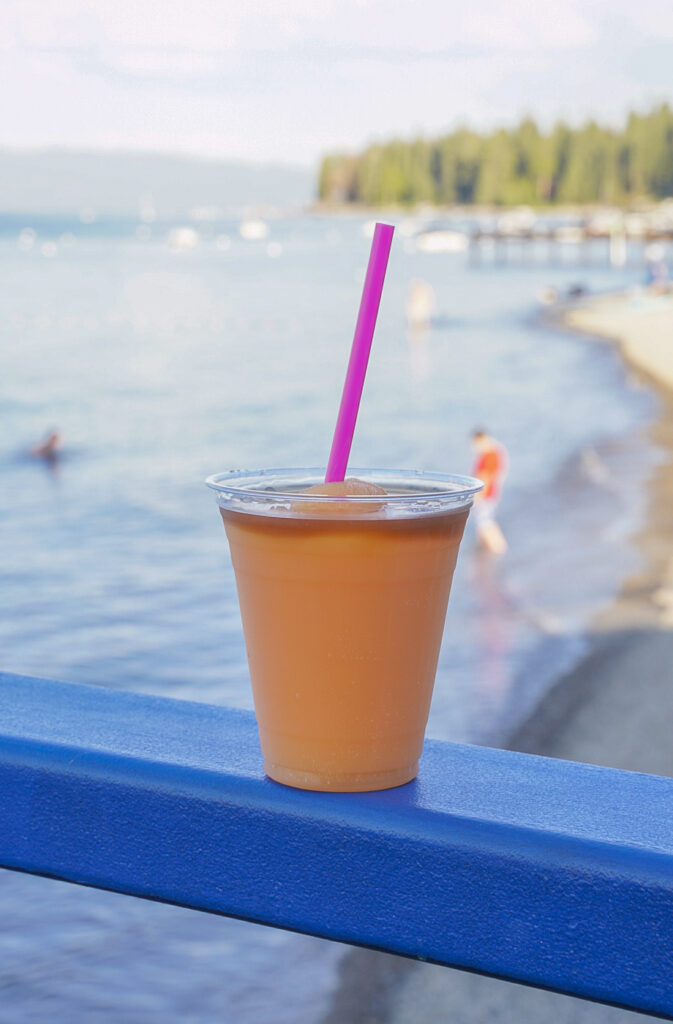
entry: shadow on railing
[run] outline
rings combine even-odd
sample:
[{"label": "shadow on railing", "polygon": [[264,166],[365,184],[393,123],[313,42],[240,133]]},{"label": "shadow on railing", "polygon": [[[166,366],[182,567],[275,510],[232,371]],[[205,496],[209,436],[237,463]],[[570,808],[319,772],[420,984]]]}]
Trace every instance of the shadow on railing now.
[{"label": "shadow on railing", "polygon": [[396,790],[358,795],[313,793],[289,789],[264,778],[253,714],[229,709],[0,673],[0,866],[272,925],[474,971],[660,1015],[673,1017],[673,780],[484,748],[428,741],[418,779]]}]

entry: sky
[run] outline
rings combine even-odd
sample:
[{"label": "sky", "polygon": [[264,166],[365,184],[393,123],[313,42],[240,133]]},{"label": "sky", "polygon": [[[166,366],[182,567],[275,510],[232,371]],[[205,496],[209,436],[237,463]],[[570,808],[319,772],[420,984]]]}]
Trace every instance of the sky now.
[{"label": "sky", "polygon": [[440,134],[464,123],[481,130],[512,123],[530,113],[546,126],[561,116],[574,125],[590,117],[618,125],[628,109],[646,109],[663,100],[673,101],[673,0],[418,0],[177,0],[2,0],[0,7],[0,146],[25,148],[132,149],[313,166],[326,151],[355,150],[376,139]]}]

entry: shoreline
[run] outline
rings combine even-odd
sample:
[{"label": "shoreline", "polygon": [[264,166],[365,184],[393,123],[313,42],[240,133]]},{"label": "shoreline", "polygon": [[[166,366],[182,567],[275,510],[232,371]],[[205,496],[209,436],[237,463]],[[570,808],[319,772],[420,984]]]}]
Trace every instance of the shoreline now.
[{"label": "shoreline", "polygon": [[664,399],[673,398],[673,291],[651,293],[638,289],[625,292],[607,293],[583,299],[565,306],[560,312],[549,311],[549,319],[553,325],[601,342],[607,342],[615,345],[628,365],[641,375],[645,382],[663,394]]},{"label": "shoreline", "polygon": [[[591,647],[580,663],[560,678],[525,723],[514,732],[507,745],[510,749],[659,774],[673,775],[673,751],[662,750],[638,734],[644,726],[642,716],[621,725],[623,733],[629,732],[629,743],[619,743],[619,723],[612,723],[615,734],[603,738],[590,736],[585,719],[600,693],[617,689],[625,672],[619,663],[647,659],[646,644],[669,646],[673,657],[673,514],[673,370],[673,296],[661,296],[666,301],[646,306],[644,297],[617,292],[581,300],[548,317],[554,328],[569,331],[601,343],[615,345],[628,368],[658,396],[659,410],[647,433],[662,457],[649,478],[644,521],[632,540],[641,557],[641,567],[626,577],[613,601],[595,616],[589,632]],[[667,720],[667,736],[673,726],[673,707],[668,715],[667,701],[656,700],[667,692],[639,674],[636,678],[643,693],[654,698],[653,718],[647,724],[646,733],[658,733],[657,724]],[[583,738],[572,736],[572,729],[582,723]],[[659,685],[666,687],[665,671]]]},{"label": "shoreline", "polygon": [[[627,366],[658,395],[659,409],[647,435],[662,455],[648,482],[644,520],[634,539],[642,564],[624,580],[617,595],[593,620],[588,631],[589,649],[575,666],[560,676],[526,720],[502,745],[507,749],[663,775],[673,775],[673,703],[670,699],[673,677],[673,510],[673,295],[648,304],[641,296],[616,293],[588,298],[544,315],[549,326],[617,346]],[[526,1018],[595,1024],[636,1024],[641,1015],[458,971],[357,948],[344,957],[332,1007],[321,1024],[417,1024],[428,1020],[450,1019],[453,1024],[477,1024],[487,1019],[512,1024]]]}]

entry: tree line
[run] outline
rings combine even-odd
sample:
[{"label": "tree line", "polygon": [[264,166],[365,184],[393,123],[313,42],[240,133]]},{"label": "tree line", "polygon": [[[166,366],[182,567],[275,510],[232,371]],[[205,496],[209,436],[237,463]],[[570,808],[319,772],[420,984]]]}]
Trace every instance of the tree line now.
[{"label": "tree line", "polygon": [[666,103],[646,114],[630,113],[622,130],[609,129],[592,121],[575,130],[560,122],[545,134],[529,116],[511,130],[502,129],[483,135],[463,127],[438,139],[397,140],[371,145],[358,155],[336,154],[326,156],[321,163],[318,186],[320,199],[330,202],[409,205],[418,203],[495,205],[499,206],[590,203],[619,204],[643,198],[673,197],[673,111]]}]

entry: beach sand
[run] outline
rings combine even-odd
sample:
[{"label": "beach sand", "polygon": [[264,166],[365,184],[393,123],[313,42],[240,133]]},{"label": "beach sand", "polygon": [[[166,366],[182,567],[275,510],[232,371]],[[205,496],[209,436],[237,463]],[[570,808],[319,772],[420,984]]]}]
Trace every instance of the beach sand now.
[{"label": "beach sand", "polygon": [[[673,777],[673,565],[673,296],[606,295],[563,309],[555,324],[617,344],[632,370],[655,388],[660,396],[660,412],[650,434],[662,457],[649,482],[645,523],[636,540],[643,560],[639,571],[626,580],[617,599],[596,617],[591,630],[589,651],[582,661],[556,684],[530,718],[507,743],[510,749]],[[324,1024],[416,1024],[447,1021],[451,1024],[546,1024],[626,1024],[645,1019],[642,1015],[518,985],[370,951],[354,949],[343,959],[340,986]]]},{"label": "beach sand", "polygon": [[576,304],[566,309],[560,318],[563,325],[579,332],[616,342],[628,362],[639,369],[655,386],[673,390],[673,293],[653,294],[640,289],[628,293],[595,297]]}]

